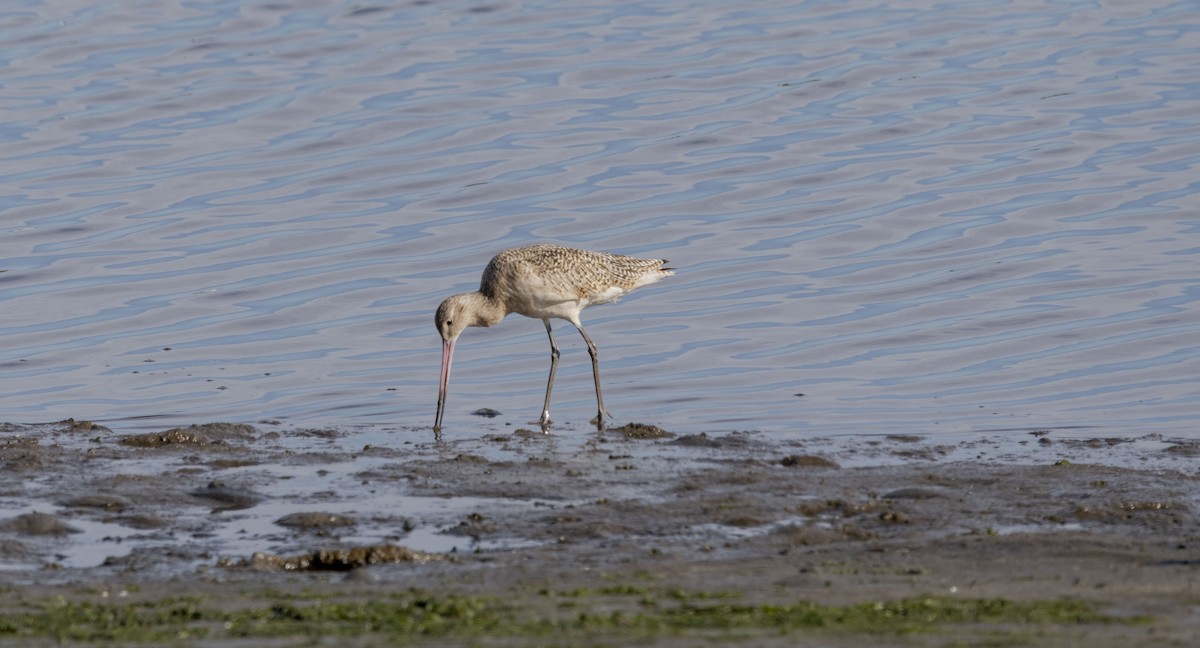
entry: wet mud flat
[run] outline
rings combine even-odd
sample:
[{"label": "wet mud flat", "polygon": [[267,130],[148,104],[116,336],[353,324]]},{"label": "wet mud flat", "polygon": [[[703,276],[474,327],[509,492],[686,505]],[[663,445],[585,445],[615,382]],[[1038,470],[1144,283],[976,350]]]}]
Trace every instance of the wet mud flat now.
[{"label": "wet mud flat", "polygon": [[1052,430],[1005,431],[947,444],[931,436],[887,436],[779,442],[757,433],[678,435],[644,424],[600,432],[569,429],[550,434],[509,428],[439,440],[422,430],[286,429],[274,423],[208,424],[137,434],[72,420],[40,425],[0,424],[0,646],[106,642],[199,645],[356,645],[748,645],[1141,645],[1192,646],[1200,631],[1200,443],[1188,439],[1067,437]]}]

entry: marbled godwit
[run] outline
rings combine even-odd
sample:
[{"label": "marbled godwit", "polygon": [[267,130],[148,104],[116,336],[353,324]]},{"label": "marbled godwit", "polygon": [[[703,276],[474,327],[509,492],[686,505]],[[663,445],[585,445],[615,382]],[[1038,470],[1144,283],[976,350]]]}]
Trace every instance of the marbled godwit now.
[{"label": "marbled godwit", "polygon": [[440,432],[453,352],[458,335],[468,326],[488,327],[500,322],[509,312],[543,320],[551,344],[551,362],[543,409],[539,422],[544,429],[550,425],[549,407],[556,369],[560,353],[551,329],[550,318],[568,320],[577,328],[586,342],[591,359],[599,414],[591,421],[602,429],[605,413],[599,377],[597,349],[579,321],[580,311],[587,306],[610,302],[638,288],[674,274],[673,269],[662,267],[667,260],[644,259],[546,244],[537,244],[506,250],[495,256],[484,269],[479,291],[453,295],[442,302],[436,311],[435,322],[443,341],[442,362],[435,430]]}]

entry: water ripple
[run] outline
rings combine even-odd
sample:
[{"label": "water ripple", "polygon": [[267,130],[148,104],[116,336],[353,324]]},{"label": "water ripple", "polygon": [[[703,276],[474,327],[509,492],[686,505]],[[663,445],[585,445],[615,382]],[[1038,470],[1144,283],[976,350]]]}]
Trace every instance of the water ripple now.
[{"label": "water ripple", "polygon": [[[637,4],[457,1],[395,5],[165,1],[151,7],[80,0],[22,0],[0,11],[0,213],[0,420],[96,419],[130,428],[209,419],[428,424],[439,360],[431,310],[449,292],[472,289],[491,253],[537,239],[671,259],[678,276],[587,315],[605,367],[606,400],[619,418],[656,422],[680,432],[749,427],[783,435],[906,431],[955,435],[1002,427],[1108,428],[1195,436],[1185,424],[1200,415],[1197,215],[1200,63],[1194,52],[1200,19],[1187,0],[1116,3],[761,0],[734,5],[706,0]],[[545,334],[537,323],[514,317],[496,329],[470,329],[459,343],[448,420],[462,426],[473,408],[493,407],[521,425],[538,410],[546,372]],[[566,328],[555,407],[564,422],[590,417],[590,369],[581,341]]]}]

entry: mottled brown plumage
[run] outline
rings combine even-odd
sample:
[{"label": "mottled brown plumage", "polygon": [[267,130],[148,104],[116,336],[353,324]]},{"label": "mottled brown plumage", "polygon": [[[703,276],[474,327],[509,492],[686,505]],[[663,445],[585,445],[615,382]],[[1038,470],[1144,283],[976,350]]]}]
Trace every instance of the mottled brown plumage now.
[{"label": "mottled brown plumage", "polygon": [[443,359],[435,430],[440,430],[454,344],[459,334],[468,326],[493,326],[511,312],[543,320],[552,348],[551,365],[543,411],[539,422],[545,429],[550,423],[548,409],[559,353],[549,320],[555,318],[569,320],[580,332],[588,346],[591,358],[599,412],[593,422],[602,427],[605,414],[598,373],[597,350],[579,320],[579,311],[590,305],[610,302],[638,288],[674,274],[662,259],[644,259],[546,244],[537,244],[506,250],[496,255],[484,269],[479,291],[454,295],[442,302],[435,315],[435,322],[443,341]]}]

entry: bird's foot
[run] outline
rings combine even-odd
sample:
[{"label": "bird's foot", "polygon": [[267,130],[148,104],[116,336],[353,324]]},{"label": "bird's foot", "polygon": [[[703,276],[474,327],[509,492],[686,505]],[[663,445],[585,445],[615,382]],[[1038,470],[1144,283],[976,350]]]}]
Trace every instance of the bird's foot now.
[{"label": "bird's foot", "polygon": [[538,421],[532,422],[530,423],[538,425],[543,433],[549,433],[551,425],[551,422],[548,410],[542,412],[542,414]]},{"label": "bird's foot", "polygon": [[598,430],[605,430],[605,421],[613,419],[610,413],[604,412],[599,412],[597,416],[590,421],[590,423],[596,426]]}]

